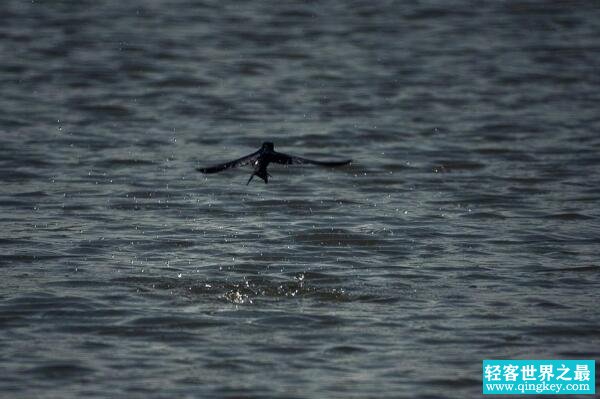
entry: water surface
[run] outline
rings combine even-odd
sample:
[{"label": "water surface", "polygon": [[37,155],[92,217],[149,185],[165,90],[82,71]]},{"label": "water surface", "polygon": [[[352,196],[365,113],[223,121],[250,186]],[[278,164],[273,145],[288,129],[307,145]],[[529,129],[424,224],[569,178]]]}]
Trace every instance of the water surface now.
[{"label": "water surface", "polygon": [[[481,396],[481,360],[493,358],[599,358],[599,293],[600,103],[600,11],[594,2],[367,2],[188,2],[30,2],[7,0],[0,7],[0,140],[0,273],[0,387],[4,397],[321,397],[460,398]],[[250,171],[243,169],[205,177],[193,169],[253,152],[266,139],[282,151],[322,159],[334,154],[355,159],[351,167],[336,169],[272,166],[270,184],[246,184]]]}]

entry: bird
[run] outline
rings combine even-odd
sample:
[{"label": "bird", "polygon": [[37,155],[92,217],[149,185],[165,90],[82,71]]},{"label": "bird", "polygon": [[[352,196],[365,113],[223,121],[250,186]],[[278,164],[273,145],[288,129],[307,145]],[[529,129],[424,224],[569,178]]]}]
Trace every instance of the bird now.
[{"label": "bird", "polygon": [[251,182],[254,176],[258,176],[267,184],[268,178],[272,176],[267,172],[267,168],[270,163],[276,163],[285,165],[296,164],[311,164],[331,167],[347,165],[351,163],[351,159],[336,161],[318,161],[291,155],[275,151],[273,142],[264,142],[259,150],[255,152],[235,160],[203,168],[197,168],[196,170],[205,174],[210,174],[220,172],[229,169],[251,164],[254,170],[246,184],[247,185]]}]

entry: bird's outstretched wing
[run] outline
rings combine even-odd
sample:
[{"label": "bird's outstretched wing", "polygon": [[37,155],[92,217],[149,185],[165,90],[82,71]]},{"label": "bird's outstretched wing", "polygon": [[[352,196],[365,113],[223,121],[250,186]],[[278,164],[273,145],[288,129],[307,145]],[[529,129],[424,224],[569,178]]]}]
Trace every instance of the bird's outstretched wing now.
[{"label": "bird's outstretched wing", "polygon": [[273,156],[272,161],[276,163],[287,165],[292,164],[313,164],[323,166],[330,166],[328,167],[341,166],[349,164],[353,161],[352,160],[332,161],[318,161],[296,156],[293,156],[286,154],[278,152],[273,152]]},{"label": "bird's outstretched wing", "polygon": [[204,168],[197,168],[196,170],[203,173],[207,174],[216,173],[228,169],[243,166],[253,162],[259,157],[260,150],[253,153],[232,161],[220,164],[219,164]]}]

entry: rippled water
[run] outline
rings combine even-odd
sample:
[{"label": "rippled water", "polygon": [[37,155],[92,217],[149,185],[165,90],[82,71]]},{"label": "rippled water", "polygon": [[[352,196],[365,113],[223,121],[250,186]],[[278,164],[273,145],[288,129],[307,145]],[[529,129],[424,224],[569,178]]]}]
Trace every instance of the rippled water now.
[{"label": "rippled water", "polygon": [[[493,2],[276,2],[160,1],[50,2],[7,0],[0,5],[0,181],[1,228],[0,239],[0,387],[5,397],[475,397],[480,395],[482,358],[599,358],[600,352],[599,270],[600,138],[600,11],[596,2],[497,1]],[[256,179],[247,187],[248,169],[207,176],[196,173],[195,168],[250,153],[268,138],[282,151],[317,158],[352,157],[353,166],[339,169],[271,166],[268,186]]]}]

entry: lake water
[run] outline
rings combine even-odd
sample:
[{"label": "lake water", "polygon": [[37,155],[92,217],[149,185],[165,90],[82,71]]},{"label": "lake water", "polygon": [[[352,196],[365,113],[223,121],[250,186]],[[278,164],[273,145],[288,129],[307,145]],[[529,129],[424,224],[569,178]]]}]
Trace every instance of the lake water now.
[{"label": "lake water", "polygon": [[[230,2],[210,1],[69,1],[53,2],[5,0],[0,7],[0,274],[0,390],[6,398],[128,397],[459,398],[480,397],[482,359],[592,359],[600,357],[599,263],[600,237],[600,9],[594,1],[416,1]],[[254,152],[267,139],[281,151],[318,159],[353,158],[353,166],[336,169],[272,165],[269,185],[255,178],[248,187],[249,168],[203,176],[194,169]]]}]

